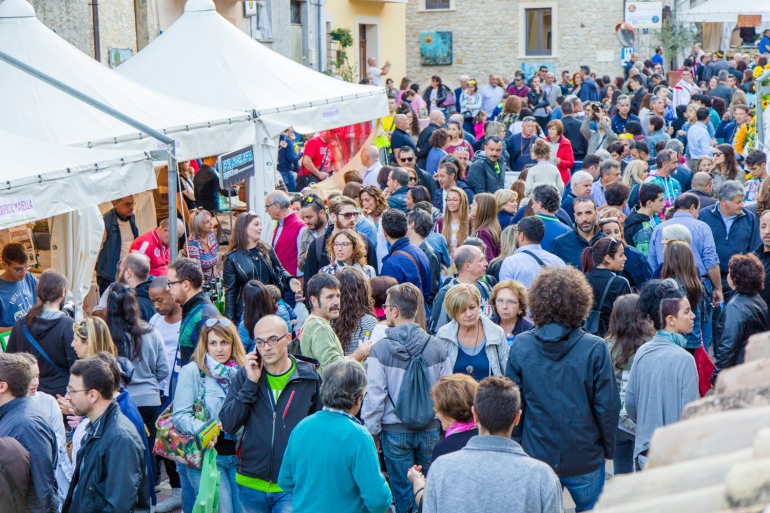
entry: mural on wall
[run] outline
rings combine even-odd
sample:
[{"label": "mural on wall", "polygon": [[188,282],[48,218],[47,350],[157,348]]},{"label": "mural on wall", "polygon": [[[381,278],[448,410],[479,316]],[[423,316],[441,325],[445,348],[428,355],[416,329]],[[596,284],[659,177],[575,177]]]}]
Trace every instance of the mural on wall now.
[{"label": "mural on wall", "polygon": [[527,77],[531,77],[538,72],[541,67],[547,67],[549,72],[555,73],[555,63],[552,61],[538,61],[536,62],[523,62],[521,66],[522,70]]},{"label": "mural on wall", "polygon": [[433,31],[429,32],[420,32],[420,64],[424,66],[443,66],[452,65],[453,61],[452,40],[452,32],[448,31]]}]

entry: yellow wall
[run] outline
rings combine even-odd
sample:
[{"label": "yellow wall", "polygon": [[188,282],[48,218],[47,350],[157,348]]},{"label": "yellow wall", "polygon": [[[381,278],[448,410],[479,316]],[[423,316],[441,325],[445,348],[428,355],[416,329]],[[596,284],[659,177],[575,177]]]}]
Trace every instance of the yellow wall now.
[{"label": "yellow wall", "polygon": [[370,24],[375,17],[378,22],[378,66],[382,66],[387,59],[392,63],[391,71],[384,78],[392,78],[397,88],[406,71],[406,40],[405,3],[362,0],[327,0],[325,6],[326,21],[331,25],[331,29],[342,28],[349,28],[353,36],[353,45],[348,50],[348,60],[357,72],[361,68],[358,61],[359,49],[358,24]]}]

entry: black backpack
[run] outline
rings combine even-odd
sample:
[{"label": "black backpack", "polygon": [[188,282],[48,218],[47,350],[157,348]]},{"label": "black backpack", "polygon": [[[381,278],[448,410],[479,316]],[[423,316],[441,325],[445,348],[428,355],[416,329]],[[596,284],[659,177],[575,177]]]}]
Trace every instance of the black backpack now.
[{"label": "black backpack", "polygon": [[413,355],[407,350],[410,358],[398,396],[394,405],[394,412],[404,426],[413,431],[421,431],[427,428],[435,418],[434,405],[430,395],[431,385],[427,367],[423,358],[423,354],[430,339],[428,339],[423,345],[419,353]]}]

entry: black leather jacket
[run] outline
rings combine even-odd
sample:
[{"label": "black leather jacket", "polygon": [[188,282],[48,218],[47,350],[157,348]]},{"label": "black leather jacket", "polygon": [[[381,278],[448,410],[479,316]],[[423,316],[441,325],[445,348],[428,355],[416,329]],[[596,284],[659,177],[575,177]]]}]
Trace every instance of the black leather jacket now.
[{"label": "black leather jacket", "polygon": [[117,403],[113,401],[100,419],[93,434],[84,443],[78,454],[78,463],[62,512],[101,513],[105,511],[144,513],[151,511],[151,502],[149,494],[147,467],[145,461],[145,448],[134,425],[122,414]]},{"label": "black leather jacket", "polygon": [[243,311],[241,295],[244,286],[251,280],[257,280],[266,285],[271,284],[276,286],[283,291],[289,290],[289,281],[294,277],[284,269],[273,249],[269,249],[270,261],[266,261],[263,255],[255,248],[250,250],[233,250],[226,255],[223,271],[223,283],[225,290],[225,316],[237,323],[240,319]]},{"label": "black leather jacket", "polygon": [[743,363],[746,345],[749,337],[753,335],[770,329],[770,320],[768,314],[768,306],[759,294],[748,295],[740,293],[736,293],[725,306],[721,317],[723,328],[720,338],[714,347],[715,363],[715,370],[712,378],[715,383],[718,373],[722,370]]}]

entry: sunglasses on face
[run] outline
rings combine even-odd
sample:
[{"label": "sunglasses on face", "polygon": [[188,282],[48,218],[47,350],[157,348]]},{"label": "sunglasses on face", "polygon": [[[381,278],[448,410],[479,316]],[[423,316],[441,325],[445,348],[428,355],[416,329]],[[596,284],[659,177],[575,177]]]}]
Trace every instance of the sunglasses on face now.
[{"label": "sunglasses on face", "polygon": [[398,159],[403,162],[413,162],[415,159],[415,157],[405,157]]},{"label": "sunglasses on face", "polygon": [[713,155],[716,157],[721,156],[724,154],[721,152],[714,152]]},{"label": "sunglasses on face", "polygon": [[348,220],[359,217],[359,212],[346,212],[348,213],[343,213],[339,214],[339,216],[344,218],[344,219]]}]

